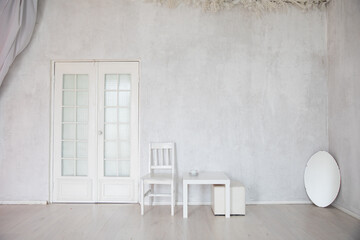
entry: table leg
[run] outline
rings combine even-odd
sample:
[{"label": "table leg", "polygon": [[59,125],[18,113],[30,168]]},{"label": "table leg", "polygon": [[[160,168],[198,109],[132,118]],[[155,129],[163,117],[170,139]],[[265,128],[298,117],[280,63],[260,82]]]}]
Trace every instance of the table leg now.
[{"label": "table leg", "polygon": [[226,198],[226,210],[225,214],[226,218],[230,218],[230,182],[229,180],[227,184],[225,184]]},{"label": "table leg", "polygon": [[188,184],[184,182],[183,183],[183,218],[187,218],[188,216]]}]

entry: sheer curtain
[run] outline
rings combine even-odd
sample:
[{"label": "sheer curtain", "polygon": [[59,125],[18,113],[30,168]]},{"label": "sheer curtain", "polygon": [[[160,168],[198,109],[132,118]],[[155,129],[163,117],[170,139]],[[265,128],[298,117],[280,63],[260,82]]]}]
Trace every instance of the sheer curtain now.
[{"label": "sheer curtain", "polygon": [[37,10],[37,0],[0,0],[0,87],[9,69],[15,58],[18,54],[22,52],[29,42],[35,26]]}]

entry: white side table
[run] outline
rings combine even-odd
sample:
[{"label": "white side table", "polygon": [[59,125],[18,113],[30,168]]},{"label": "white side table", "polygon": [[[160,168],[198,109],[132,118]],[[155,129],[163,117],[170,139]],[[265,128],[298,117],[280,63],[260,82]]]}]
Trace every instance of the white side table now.
[{"label": "white side table", "polygon": [[226,218],[230,218],[230,180],[224,173],[220,172],[201,172],[196,176],[192,176],[187,173],[186,172],[183,176],[183,218],[187,218],[188,214],[188,185],[193,184],[209,184],[207,185],[220,184],[225,185],[225,202],[226,200],[225,206],[226,204],[225,216]]}]

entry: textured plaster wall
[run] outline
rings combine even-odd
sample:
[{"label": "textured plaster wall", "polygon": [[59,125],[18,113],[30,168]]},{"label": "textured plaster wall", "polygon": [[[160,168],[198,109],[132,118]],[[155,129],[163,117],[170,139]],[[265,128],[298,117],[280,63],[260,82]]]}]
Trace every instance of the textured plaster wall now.
[{"label": "textured plaster wall", "polygon": [[329,151],[335,158],[339,165],[341,173],[341,189],[338,197],[335,203],[339,206],[344,208],[360,216],[360,129],[360,50],[359,46],[360,36],[360,1],[356,0],[337,0],[330,3],[328,10],[328,48],[329,78],[328,82],[329,92]]},{"label": "textured plaster wall", "polygon": [[[214,14],[186,7],[167,9],[140,1],[96,0],[44,0],[39,2],[39,12],[38,21],[32,41],[27,49],[17,58],[0,90],[0,200],[48,200],[49,180],[50,74],[50,59],[141,59],[140,107],[140,140],[141,174],[145,173],[147,164],[147,150],[149,141],[174,141],[177,145],[178,175],[191,169],[225,171],[232,179],[242,181],[247,188],[247,201],[308,201],[303,182],[304,169],[310,156],[318,150],[328,150],[327,119],[327,81],[326,14],[324,10],[303,11],[296,9],[265,14],[261,17],[239,8]],[[191,202],[210,202],[209,187],[190,189]],[[181,196],[181,185],[179,185],[179,201]]]}]

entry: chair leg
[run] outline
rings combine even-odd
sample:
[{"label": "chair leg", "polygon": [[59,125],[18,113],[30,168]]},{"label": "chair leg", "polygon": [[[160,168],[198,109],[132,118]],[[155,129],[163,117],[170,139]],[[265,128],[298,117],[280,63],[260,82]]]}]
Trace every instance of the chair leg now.
[{"label": "chair leg", "polygon": [[174,216],[174,208],[175,202],[174,185],[172,182],[171,187],[171,215]]},{"label": "chair leg", "polygon": [[[153,205],[154,197],[150,197],[149,195],[149,205],[152,206]],[[153,194],[154,194],[154,184],[150,184],[150,190],[151,188],[150,193]]]},{"label": "chair leg", "polygon": [[174,183],[173,192],[173,200],[174,210],[175,212],[176,202],[176,198],[177,200],[176,195],[177,192],[176,187],[176,183]]},{"label": "chair leg", "polygon": [[141,203],[140,203],[141,205],[141,215],[144,215],[144,183],[143,179],[141,179],[140,188],[141,189],[140,193],[141,201],[140,199]]}]

